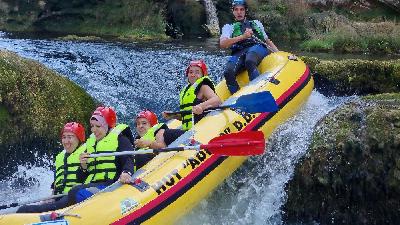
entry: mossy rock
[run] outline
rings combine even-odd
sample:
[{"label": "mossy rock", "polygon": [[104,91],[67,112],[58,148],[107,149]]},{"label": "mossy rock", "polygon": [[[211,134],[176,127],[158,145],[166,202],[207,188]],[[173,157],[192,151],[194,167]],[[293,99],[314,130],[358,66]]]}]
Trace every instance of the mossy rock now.
[{"label": "mossy rock", "polygon": [[47,68],[38,62],[20,57],[14,53],[8,51],[0,50],[0,124],[2,128],[0,131],[0,150],[2,165],[14,155],[13,150],[17,149],[21,155],[30,148],[32,144],[42,152],[53,153],[54,149],[46,149],[47,147],[54,148],[59,140],[59,133],[64,123],[71,121],[77,121],[82,123],[88,125],[87,121],[96,105],[94,99],[90,96],[80,87],[66,78]]},{"label": "mossy rock", "polygon": [[400,92],[400,59],[396,60],[380,61],[376,60],[372,61],[368,60],[353,59],[339,60],[320,60],[314,57],[301,57],[314,73],[316,89],[322,93],[328,95],[336,95],[340,96],[347,95],[358,95],[377,94],[395,92]]},{"label": "mossy rock", "polygon": [[400,93],[392,93],[391,94],[371,95],[355,99],[332,112],[319,122],[314,132],[309,152],[296,168],[294,177],[286,187],[288,199],[284,207],[286,221],[309,222],[315,221],[321,224],[370,224],[396,224],[400,217],[398,210],[400,206],[400,150]]}]

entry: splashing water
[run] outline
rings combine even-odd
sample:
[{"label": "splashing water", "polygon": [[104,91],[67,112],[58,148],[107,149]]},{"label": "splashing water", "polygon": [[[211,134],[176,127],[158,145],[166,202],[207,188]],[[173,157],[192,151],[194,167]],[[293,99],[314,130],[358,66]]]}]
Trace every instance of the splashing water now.
[{"label": "splashing water", "polygon": [[261,157],[257,156],[253,156],[213,193],[188,215],[180,221],[179,225],[198,225],[219,224],[223,225],[234,224],[282,224],[281,208],[287,198],[284,189],[285,184],[291,179],[296,164],[303,155],[307,152],[314,127],[320,119],[332,110],[347,101],[349,98],[328,98],[315,91],[313,91],[305,106],[292,118],[277,128],[269,139],[266,153]]},{"label": "splashing water", "polygon": [[93,97],[106,105],[113,106],[118,113],[119,121],[128,123],[132,121],[133,116],[143,108],[153,109],[158,115],[161,111],[178,109],[178,93],[186,83],[184,72],[189,62],[194,59],[204,59],[208,66],[211,79],[217,83],[221,80],[223,67],[227,58],[220,54],[211,54],[202,50],[196,52],[174,45],[165,45],[155,44],[151,46],[143,46],[137,43],[122,43],[100,42],[96,43],[46,40],[12,39],[5,37],[3,33],[0,37],[0,47],[15,52],[24,57],[34,59],[57,71],[82,87]]},{"label": "splashing water", "polygon": [[[203,51],[195,51],[171,45],[157,45],[146,47],[135,44],[71,42],[65,41],[16,39],[10,39],[0,34],[0,47],[16,52],[22,56],[36,60],[57,71],[82,87],[92,96],[105,104],[115,107],[118,112],[119,122],[132,123],[133,114],[144,108],[152,109],[158,114],[164,110],[170,110],[176,108],[178,103],[178,93],[185,83],[184,74],[187,64],[190,60],[202,58],[207,62],[212,79],[216,82],[221,80],[226,57],[217,53],[210,53]],[[281,208],[287,198],[283,187],[292,177],[295,165],[307,151],[314,126],[327,113],[347,100],[347,98],[327,98],[317,92],[313,92],[308,101],[300,112],[294,117],[277,128],[269,140],[267,152],[261,157],[252,157],[237,171],[213,193],[188,215],[180,221],[180,224],[194,225],[201,224],[282,224]],[[0,198],[3,204],[35,198],[45,197],[51,194],[50,185],[53,180],[53,173],[49,166],[54,162],[46,157],[39,157],[40,164],[34,165],[24,164],[19,166],[17,171],[8,179],[0,182]],[[26,193],[37,193],[32,196]]]},{"label": "splashing water", "polygon": [[5,180],[0,181],[0,194],[1,204],[9,204],[15,202],[23,202],[37,199],[50,196],[52,194],[51,185],[54,179],[53,169],[52,171],[53,159],[50,157],[41,155],[40,157],[36,154],[37,161],[33,164],[29,163],[22,165],[18,165],[17,169],[18,170]]}]

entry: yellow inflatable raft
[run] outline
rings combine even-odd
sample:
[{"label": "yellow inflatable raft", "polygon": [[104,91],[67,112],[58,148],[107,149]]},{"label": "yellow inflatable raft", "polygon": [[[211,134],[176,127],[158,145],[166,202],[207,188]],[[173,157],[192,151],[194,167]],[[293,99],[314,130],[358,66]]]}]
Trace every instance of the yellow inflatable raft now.
[{"label": "yellow inflatable raft", "polygon": [[[0,216],[0,224],[16,224],[88,225],[111,224],[115,225],[124,224],[144,224],[159,225],[172,224],[189,211],[236,170],[247,158],[246,156],[224,156],[214,155],[205,150],[198,151],[189,151],[160,153],[152,161],[135,173],[135,183],[131,185],[123,185],[116,183],[82,203],[52,213],[24,214],[10,214]],[[211,139],[220,135],[242,131],[248,131],[261,130],[267,139],[275,128],[296,112],[306,100],[312,91],[314,83],[307,66],[299,59],[286,52],[277,52],[266,57],[259,66],[262,75],[248,84],[247,74],[243,73],[238,78],[241,90],[231,97],[227,89],[224,81],[217,85],[216,92],[224,101],[231,101],[234,97],[264,91],[270,91],[279,106],[279,111],[253,114],[238,112],[228,109],[211,113],[198,122],[194,128],[194,139],[200,143],[208,143]],[[187,145],[191,138],[192,132],[187,132],[172,144],[174,146]],[[278,80],[279,84],[268,82],[273,75]],[[179,126],[178,121],[172,121],[171,126]]]}]

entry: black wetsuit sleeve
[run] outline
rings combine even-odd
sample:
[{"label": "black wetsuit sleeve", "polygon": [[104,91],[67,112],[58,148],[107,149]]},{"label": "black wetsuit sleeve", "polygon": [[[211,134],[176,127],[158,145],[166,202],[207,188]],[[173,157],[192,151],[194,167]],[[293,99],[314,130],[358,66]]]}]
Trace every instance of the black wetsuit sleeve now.
[{"label": "black wetsuit sleeve", "polygon": [[[122,156],[116,156],[116,160],[117,174],[116,179],[118,179],[120,175],[123,171],[127,171],[131,173],[132,175],[134,172],[134,166],[133,159],[132,155],[124,155]],[[117,150],[118,152],[125,151],[133,151],[133,146],[129,139],[125,136],[123,135],[119,135],[118,138],[118,146]]]},{"label": "black wetsuit sleeve", "polygon": [[167,129],[164,131],[163,138],[164,136],[164,141],[167,146],[171,144],[173,142],[183,134],[186,132],[180,129]]}]

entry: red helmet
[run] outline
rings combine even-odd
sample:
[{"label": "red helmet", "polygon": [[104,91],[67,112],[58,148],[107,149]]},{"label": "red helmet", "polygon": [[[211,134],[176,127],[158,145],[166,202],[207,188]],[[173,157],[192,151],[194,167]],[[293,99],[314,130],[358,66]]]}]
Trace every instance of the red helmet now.
[{"label": "red helmet", "polygon": [[207,66],[204,62],[203,60],[193,60],[193,62],[192,60],[186,70],[186,76],[188,75],[190,66],[196,66],[201,68],[203,75],[203,76],[207,76],[208,75]]},{"label": "red helmet", "polygon": [[146,109],[138,113],[135,120],[139,119],[140,118],[144,118],[148,120],[151,125],[152,126],[153,126],[158,123],[158,120],[156,114],[155,114],[151,111]]},{"label": "red helmet", "polygon": [[70,132],[74,133],[81,142],[84,142],[85,140],[85,131],[84,127],[80,123],[74,122],[70,122],[65,124],[61,132],[61,136],[62,136],[64,132]]},{"label": "red helmet", "polygon": [[110,128],[114,128],[116,125],[116,120],[117,120],[115,111],[110,107],[104,107],[100,106],[102,107],[97,107],[97,108],[93,113],[92,115],[101,115],[105,120]]}]

